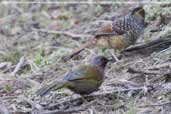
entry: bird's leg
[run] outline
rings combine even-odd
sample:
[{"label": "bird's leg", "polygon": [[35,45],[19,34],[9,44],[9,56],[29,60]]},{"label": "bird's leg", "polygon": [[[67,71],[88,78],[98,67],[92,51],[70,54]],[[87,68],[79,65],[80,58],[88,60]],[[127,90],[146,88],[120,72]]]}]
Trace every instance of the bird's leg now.
[{"label": "bird's leg", "polygon": [[87,103],[89,102],[85,99],[85,96],[84,95],[80,95],[83,102],[84,103],[88,104]]}]

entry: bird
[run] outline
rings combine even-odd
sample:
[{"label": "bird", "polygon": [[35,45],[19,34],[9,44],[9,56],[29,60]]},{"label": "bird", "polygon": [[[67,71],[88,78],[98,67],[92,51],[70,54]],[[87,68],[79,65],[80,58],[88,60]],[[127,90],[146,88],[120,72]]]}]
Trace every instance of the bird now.
[{"label": "bird", "polygon": [[67,57],[66,56],[66,60],[70,59],[88,47],[97,46],[101,47],[110,48],[117,50],[121,50],[126,48],[131,45],[135,43],[141,34],[143,34],[143,31],[145,27],[145,21],[144,23],[145,17],[145,12],[142,6],[138,6],[134,8],[128,13],[128,14],[122,17],[116,19],[112,21],[112,23],[102,27],[98,29],[94,35],[94,37],[89,40],[84,44],[80,47],[76,49]]},{"label": "bird", "polygon": [[90,63],[86,65],[82,65],[78,66],[72,70],[67,73],[61,81],[55,81],[50,84],[46,86],[41,88],[36,92],[37,96],[43,96],[50,92],[50,91],[54,91],[62,88],[66,88],[72,91],[77,94],[84,95],[86,95],[98,90],[98,89],[102,83],[104,79],[105,68],[108,62],[111,61],[115,62],[114,58],[110,59],[109,59],[104,56],[100,55],[95,57],[90,61]]}]

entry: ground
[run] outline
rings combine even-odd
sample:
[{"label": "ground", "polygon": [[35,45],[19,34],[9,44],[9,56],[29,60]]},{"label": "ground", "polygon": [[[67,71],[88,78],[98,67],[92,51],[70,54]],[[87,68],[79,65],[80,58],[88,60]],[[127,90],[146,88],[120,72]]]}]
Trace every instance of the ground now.
[{"label": "ground", "polygon": [[[171,48],[169,48],[148,54],[143,54],[133,53],[123,56],[122,59],[115,63],[108,64],[105,73],[105,78],[104,82],[97,92],[95,92],[85,98],[86,101],[82,100],[79,95],[73,93],[66,89],[60,89],[59,91],[53,92],[42,98],[35,95],[36,90],[54,80],[60,80],[67,71],[80,64],[86,64],[94,55],[101,54],[106,56],[110,56],[114,49],[106,49],[96,46],[93,48],[88,48],[72,59],[64,62],[64,57],[88,40],[88,35],[105,23],[111,22],[111,20],[121,16],[129,12],[128,8],[136,6],[133,4],[129,4],[122,0],[122,3],[116,3],[105,5],[96,4],[92,5],[88,4],[44,4],[36,3],[24,4],[0,3],[0,58],[0,112],[3,114],[55,114],[60,113],[87,114],[91,113],[92,114],[171,114],[171,76],[170,71],[171,61]],[[171,3],[163,3],[159,4],[157,0],[153,0],[147,4],[143,4],[146,14],[145,20],[147,25],[143,35],[139,39],[136,43],[146,43],[159,38],[171,38],[171,20],[170,22]]]}]

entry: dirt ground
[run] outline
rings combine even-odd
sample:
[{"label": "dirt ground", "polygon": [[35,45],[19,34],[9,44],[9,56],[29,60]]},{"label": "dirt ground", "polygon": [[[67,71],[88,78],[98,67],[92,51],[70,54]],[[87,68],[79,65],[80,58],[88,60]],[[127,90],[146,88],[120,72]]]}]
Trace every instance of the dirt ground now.
[{"label": "dirt ground", "polygon": [[[119,3],[115,1],[111,4],[102,4],[97,0],[99,4],[62,4],[24,3],[17,4],[13,3],[10,3],[6,0],[6,2],[0,1],[0,86],[0,114],[67,114],[65,113],[74,114],[171,114],[171,49],[170,47],[146,54],[130,53],[122,57],[118,62],[108,64],[105,73],[105,78],[104,82],[98,91],[93,93],[85,98],[86,102],[78,95],[66,89],[62,89],[50,93],[44,97],[39,97],[35,95],[36,90],[54,80],[60,80],[67,71],[78,65],[87,63],[90,59],[96,55],[101,55],[110,56],[114,51],[114,49],[105,49],[102,47],[95,46],[94,48],[88,48],[69,61],[65,61],[62,59],[74,50],[76,48],[80,46],[88,40],[87,36],[93,34],[94,31],[104,24],[109,23],[114,19],[128,13],[130,8],[136,6],[138,2],[130,4],[123,0]],[[145,20],[147,24],[143,35],[138,39],[137,44],[146,43],[159,38],[171,38],[171,2],[163,2],[155,0],[146,0],[148,4],[143,4],[146,13]],[[40,2],[42,0],[35,0],[36,2]],[[27,0],[23,0],[24,2],[28,2]],[[44,0],[45,3],[49,1]]]}]

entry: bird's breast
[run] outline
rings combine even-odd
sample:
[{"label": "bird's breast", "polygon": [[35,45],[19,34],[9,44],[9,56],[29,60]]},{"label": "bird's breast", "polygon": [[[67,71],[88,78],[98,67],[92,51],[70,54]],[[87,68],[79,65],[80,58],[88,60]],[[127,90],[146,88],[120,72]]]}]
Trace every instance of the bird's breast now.
[{"label": "bird's breast", "polygon": [[97,41],[97,46],[105,48],[112,48],[120,50],[121,49],[125,48],[127,45],[124,40],[124,36],[122,35],[117,35],[115,36],[111,36],[108,38],[102,38]]},{"label": "bird's breast", "polygon": [[103,81],[101,80],[102,81],[92,80],[82,79],[84,80],[76,80],[72,82],[69,83],[71,83],[70,86],[66,87],[68,88],[72,91],[78,94],[84,95],[85,94],[89,94],[97,90],[98,90],[99,86],[101,85]]}]

